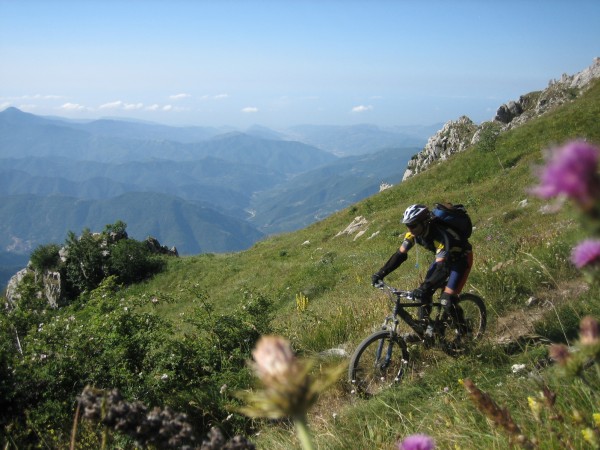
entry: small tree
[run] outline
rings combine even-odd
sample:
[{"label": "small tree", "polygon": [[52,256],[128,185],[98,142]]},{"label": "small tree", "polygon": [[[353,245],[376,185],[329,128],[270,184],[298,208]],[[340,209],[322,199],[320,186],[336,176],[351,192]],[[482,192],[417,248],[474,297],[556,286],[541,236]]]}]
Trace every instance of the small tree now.
[{"label": "small tree", "polygon": [[108,275],[116,275],[119,281],[126,284],[138,282],[159,271],[162,267],[162,261],[152,255],[145,243],[130,239],[123,239],[110,246],[110,255],[107,263]]},{"label": "small tree", "polygon": [[44,271],[58,268],[60,261],[59,250],[60,252],[60,246],[56,244],[39,245],[32,253],[30,257],[31,263],[34,269],[41,272],[46,272]]},{"label": "small tree", "polygon": [[91,290],[98,286],[105,276],[104,267],[108,254],[106,250],[102,248],[102,240],[94,236],[89,229],[84,229],[79,239],[74,233],[70,231],[67,239],[68,255],[66,263],[66,274],[67,282],[74,290],[76,295],[82,292]]},{"label": "small tree", "polygon": [[107,239],[107,242],[111,243],[115,243],[123,239],[127,239],[128,235],[126,231],[127,225],[124,221],[118,220],[113,224],[109,224],[105,226],[103,233]]}]

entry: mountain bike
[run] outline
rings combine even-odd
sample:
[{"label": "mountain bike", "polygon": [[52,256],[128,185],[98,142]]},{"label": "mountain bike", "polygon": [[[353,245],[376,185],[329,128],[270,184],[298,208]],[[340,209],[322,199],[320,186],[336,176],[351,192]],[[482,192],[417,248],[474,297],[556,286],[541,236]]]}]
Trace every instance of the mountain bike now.
[{"label": "mountain bike", "polygon": [[[482,298],[472,293],[459,294],[457,306],[460,312],[456,317],[463,316],[459,323],[446,312],[439,301],[430,302],[415,298],[412,291],[401,291],[382,282],[376,288],[385,290],[394,306],[391,314],[386,317],[381,330],[374,332],[360,343],[351,357],[348,373],[349,380],[357,393],[372,395],[384,388],[401,381],[408,367],[409,357],[408,344],[422,344],[429,348],[436,347],[453,356],[465,351],[476,341],[481,338],[486,328],[487,316],[486,308]],[[407,324],[414,333],[398,334],[398,328],[401,321]],[[432,313],[429,318],[419,318],[418,308],[431,308]]]}]

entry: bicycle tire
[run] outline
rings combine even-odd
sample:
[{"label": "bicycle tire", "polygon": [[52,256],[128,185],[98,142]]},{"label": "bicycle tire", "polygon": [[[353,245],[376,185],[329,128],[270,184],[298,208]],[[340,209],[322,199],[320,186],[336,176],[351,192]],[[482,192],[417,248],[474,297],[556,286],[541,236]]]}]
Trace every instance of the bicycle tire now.
[{"label": "bicycle tire", "polygon": [[486,331],[487,321],[487,310],[484,302],[482,298],[475,294],[466,293],[461,295],[460,295],[458,304],[463,310],[468,329],[471,334],[470,340],[475,341],[480,339]]},{"label": "bicycle tire", "polygon": [[406,343],[402,338],[386,330],[382,330],[372,334],[363,340],[356,349],[351,358],[348,373],[349,380],[357,394],[373,395],[390,386],[401,381],[406,371],[409,356]]},{"label": "bicycle tire", "polygon": [[459,325],[454,323],[451,317],[446,318],[443,331],[439,337],[443,348],[451,352],[463,351],[481,338],[485,332],[487,324],[487,310],[482,298],[477,295],[469,293],[460,294],[458,305],[462,311],[464,319],[464,324]]}]

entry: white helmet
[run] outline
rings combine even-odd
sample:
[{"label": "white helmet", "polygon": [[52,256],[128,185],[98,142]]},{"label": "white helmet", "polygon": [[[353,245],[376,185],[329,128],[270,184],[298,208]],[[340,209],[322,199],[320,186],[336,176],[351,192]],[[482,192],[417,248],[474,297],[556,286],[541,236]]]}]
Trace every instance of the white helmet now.
[{"label": "white helmet", "polygon": [[431,216],[429,209],[425,205],[419,204],[415,204],[408,207],[405,211],[403,216],[402,223],[408,225],[412,225],[426,222]]}]

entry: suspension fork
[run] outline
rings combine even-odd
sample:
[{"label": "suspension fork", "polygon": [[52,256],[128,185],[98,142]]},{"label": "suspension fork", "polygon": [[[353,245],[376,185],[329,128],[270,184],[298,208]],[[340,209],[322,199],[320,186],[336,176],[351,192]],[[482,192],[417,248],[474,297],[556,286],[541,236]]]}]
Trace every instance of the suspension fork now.
[{"label": "suspension fork", "polygon": [[[385,358],[379,366],[380,369],[386,369],[389,365],[391,361],[394,341],[395,337],[397,334],[397,328],[399,323],[398,316],[403,311],[400,305],[399,299],[396,299],[396,303],[392,315],[387,317],[381,329],[386,329],[390,332],[390,337],[387,348],[385,351]],[[384,338],[378,344],[375,362],[380,362],[384,349]],[[390,328],[390,321],[392,325]]]}]

